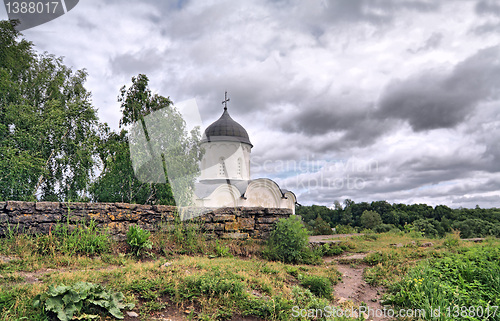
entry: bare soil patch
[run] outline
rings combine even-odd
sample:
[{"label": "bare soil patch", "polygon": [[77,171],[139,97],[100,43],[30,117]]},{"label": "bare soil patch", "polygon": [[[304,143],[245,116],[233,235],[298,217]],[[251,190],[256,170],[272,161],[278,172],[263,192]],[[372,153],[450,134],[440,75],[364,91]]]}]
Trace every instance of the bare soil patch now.
[{"label": "bare soil patch", "polygon": [[[335,263],[338,270],[342,275],[342,282],[340,282],[334,286],[336,302],[341,304],[347,301],[351,301],[357,305],[364,303],[369,307],[370,311],[383,310],[383,307],[380,303],[381,298],[386,289],[382,287],[374,287],[368,284],[363,278],[363,272],[368,266],[359,262],[368,254],[366,253],[358,253],[351,255],[348,254],[336,257],[325,257],[324,259],[325,263]],[[373,313],[368,314],[368,320],[378,321],[385,320],[390,320],[385,318],[378,317]]]}]

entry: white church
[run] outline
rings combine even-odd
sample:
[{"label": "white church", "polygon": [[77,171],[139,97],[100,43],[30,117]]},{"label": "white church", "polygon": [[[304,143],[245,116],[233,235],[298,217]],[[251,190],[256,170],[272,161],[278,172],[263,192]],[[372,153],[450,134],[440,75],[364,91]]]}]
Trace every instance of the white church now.
[{"label": "white church", "polygon": [[195,204],[200,207],[254,207],[287,208],[295,212],[296,196],[290,191],[281,189],[276,182],[266,178],[251,179],[250,172],[250,157],[252,146],[247,131],[238,123],[231,118],[227,109],[227,93],[224,102],[224,111],[219,119],[205,129],[200,146],[206,151],[201,161],[201,174],[195,188]]}]

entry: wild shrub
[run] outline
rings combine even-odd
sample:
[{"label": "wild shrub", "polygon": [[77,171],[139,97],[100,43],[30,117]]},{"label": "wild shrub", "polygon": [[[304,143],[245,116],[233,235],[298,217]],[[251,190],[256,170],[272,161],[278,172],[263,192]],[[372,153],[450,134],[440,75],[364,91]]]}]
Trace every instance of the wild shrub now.
[{"label": "wild shrub", "polygon": [[312,235],[329,235],[333,234],[333,232],[331,226],[319,216],[313,221],[310,221],[308,225],[312,233]]},{"label": "wild shrub", "polygon": [[356,228],[349,225],[337,225],[335,228],[336,233],[339,234],[353,234],[358,232],[358,230]]},{"label": "wild shrub", "polygon": [[461,242],[460,237],[460,231],[453,231],[453,233],[447,235],[443,242],[443,246],[444,246],[450,250],[453,250],[460,246]]},{"label": "wild shrub", "polygon": [[321,255],[324,256],[332,256],[339,255],[343,253],[347,250],[349,249],[348,245],[344,243],[326,243],[328,244],[323,244],[321,247]]},{"label": "wild shrub", "polygon": [[386,262],[388,259],[388,255],[385,253],[377,251],[369,254],[363,259],[364,262],[370,265],[376,265],[380,263]]},{"label": "wild shrub", "polygon": [[326,277],[312,275],[300,277],[300,283],[303,287],[308,289],[315,295],[319,297],[328,298],[326,299],[331,299],[333,290],[332,284],[330,280]]},{"label": "wild shrub", "polygon": [[229,247],[223,244],[219,244],[219,240],[216,240],[215,249],[215,255],[218,257],[233,257],[233,256],[230,252],[230,251]]},{"label": "wild shrub", "polygon": [[285,219],[280,219],[276,224],[274,229],[271,233],[267,243],[267,247],[263,252],[263,254],[267,259],[280,261],[286,263],[290,263],[294,264],[301,263],[311,263],[318,259],[318,258],[308,246],[308,232],[302,223],[299,216],[292,216]]},{"label": "wild shrub", "polygon": [[150,232],[139,227],[135,225],[131,225],[127,233],[126,238],[127,243],[130,247],[132,252],[137,256],[140,256],[143,251],[147,249],[152,249],[152,244],[150,240],[149,241]]},{"label": "wild shrub", "polygon": [[381,285],[387,272],[387,269],[383,267],[384,266],[380,263],[371,268],[368,268],[364,270],[363,275],[364,280],[369,284],[373,286],[376,286]]},{"label": "wild shrub", "polygon": [[295,285],[292,289],[292,294],[293,300],[295,305],[307,310],[312,309],[323,309],[327,306],[331,305],[331,302],[324,298],[313,294],[309,289],[305,289]]},{"label": "wild shrub", "polygon": [[395,228],[396,227],[392,224],[379,224],[373,228],[373,232],[378,233],[385,233],[395,229],[399,232],[399,229]]}]

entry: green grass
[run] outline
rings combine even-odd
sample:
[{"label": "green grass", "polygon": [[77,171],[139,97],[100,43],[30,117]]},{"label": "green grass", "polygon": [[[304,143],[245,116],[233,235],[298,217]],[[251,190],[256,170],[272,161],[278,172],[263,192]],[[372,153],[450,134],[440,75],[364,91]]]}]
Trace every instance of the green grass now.
[{"label": "green grass", "polygon": [[[165,310],[190,311],[189,318],[197,320],[228,320],[235,316],[253,316],[268,320],[311,320],[311,318],[294,318],[291,311],[295,305],[305,309],[319,309],[335,305],[333,287],[341,278],[334,264],[294,265],[262,259],[263,244],[255,241],[236,241],[208,239],[193,227],[178,224],[171,229],[164,228],[151,235],[152,248],[147,256],[135,257],[125,243],[109,242],[109,249],[95,252],[96,247],[88,244],[99,244],[104,231],[81,225],[82,231],[68,231],[62,234],[53,233],[52,237],[58,237],[57,242],[63,242],[77,235],[92,235],[78,251],[56,248],[46,251],[39,251],[40,237],[15,235],[0,240],[0,255],[11,259],[0,264],[0,320],[50,320],[40,308],[33,308],[32,301],[36,295],[47,291],[49,285],[64,284],[70,286],[80,281],[104,285],[110,290],[124,293],[126,303],[134,303],[142,320],[151,320],[160,312]],[[387,302],[397,307],[414,308],[459,304],[472,305],[499,305],[500,273],[500,241],[492,238],[481,244],[458,241],[453,234],[443,239],[428,239],[394,233],[383,233],[373,237],[352,237],[339,244],[332,244],[315,250],[316,254],[334,256],[359,252],[368,253],[360,264],[367,265],[364,276],[369,283],[389,286]],[[423,248],[417,245],[432,241],[435,246]],[[44,282],[33,282],[31,275]],[[404,245],[398,248],[390,245],[399,243]],[[351,320],[355,319],[337,318],[336,320]]]},{"label": "green grass", "polygon": [[[466,313],[470,316],[476,315],[471,307],[476,310],[481,307],[484,313],[483,317],[471,317],[466,320],[500,320],[500,311],[496,311],[496,316],[489,315],[484,311],[489,310],[492,314],[500,304],[500,248],[496,246],[477,247],[465,248],[457,253],[447,253],[441,258],[424,260],[409,270],[401,280],[390,284],[390,291],[385,302],[400,307],[425,309],[427,315],[426,320],[431,320],[431,309],[439,308],[445,315],[436,319],[443,320],[466,319],[461,313]],[[458,312],[459,312],[457,319],[452,316]]]}]

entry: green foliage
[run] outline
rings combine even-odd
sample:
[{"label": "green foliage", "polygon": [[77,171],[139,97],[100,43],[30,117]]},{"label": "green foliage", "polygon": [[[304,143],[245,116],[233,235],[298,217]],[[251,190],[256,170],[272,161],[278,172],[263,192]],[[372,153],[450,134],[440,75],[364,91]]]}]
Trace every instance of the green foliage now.
[{"label": "green foliage", "polygon": [[91,105],[90,93],[84,87],[87,75],[84,69],[75,72],[63,64],[63,60],[47,53],[39,54],[34,51],[32,43],[20,38],[20,34],[14,29],[9,21],[0,21],[0,200],[30,200],[63,201],[68,199],[83,200],[85,196],[96,165],[94,155],[99,128],[96,109]]},{"label": "green foliage", "polygon": [[321,255],[324,256],[332,256],[339,255],[343,253],[349,249],[349,246],[344,242],[342,243],[327,243],[322,245],[321,248]]},{"label": "green foliage", "polygon": [[376,265],[380,263],[382,263],[388,260],[388,256],[386,253],[377,251],[369,254],[363,259],[364,262],[370,265]]},{"label": "green foliage", "polygon": [[[73,200],[86,201],[90,198],[99,202],[117,202],[176,205],[170,184],[139,180],[132,167],[129,148],[129,140],[125,129],[118,133],[111,131],[107,125],[99,123],[96,110],[91,103],[91,94],[84,87],[87,75],[85,70],[73,71],[64,65],[62,59],[49,54],[39,54],[34,51],[32,43],[20,38],[20,34],[14,29],[9,21],[0,21],[0,200],[57,201]],[[145,74],[133,78],[131,88],[121,88],[119,100],[122,104],[123,116],[119,124],[126,125],[138,122],[144,125],[144,117],[153,112],[157,112],[159,121],[152,130],[163,133],[161,137],[156,136],[150,142],[159,146],[164,164],[168,167],[169,180],[176,179],[178,199],[186,203],[190,198],[202,151],[197,143],[201,137],[198,129],[185,133],[185,123],[168,98],[152,94]],[[175,148],[161,150],[165,141],[176,143]],[[147,163],[138,170],[149,169],[151,164]],[[159,131],[158,128],[175,129]],[[101,174],[94,178],[97,171]]]},{"label": "green foliage", "polygon": [[311,230],[313,235],[328,235],[333,234],[332,230],[329,224],[325,221],[319,216],[314,221],[310,222],[308,226],[309,230]]},{"label": "green foliage", "polygon": [[245,288],[240,279],[238,279],[236,275],[229,273],[222,275],[217,272],[212,273],[208,273],[198,276],[187,277],[183,283],[183,289],[180,293],[181,297],[191,299],[203,295],[207,297],[221,297],[223,296],[240,297],[244,296],[245,292]]},{"label": "green foliage", "polygon": [[358,230],[356,228],[349,225],[338,225],[335,227],[337,235],[338,234],[353,234],[358,232]]},{"label": "green foliage", "polygon": [[413,224],[416,230],[420,231],[424,235],[427,237],[434,237],[441,236],[444,234],[444,230],[439,226],[437,221],[434,219],[419,219],[415,221],[414,220]]},{"label": "green foliage", "polygon": [[312,263],[316,258],[308,246],[308,232],[302,223],[300,217],[296,216],[292,216],[286,219],[280,219],[271,233],[267,243],[267,247],[263,253],[268,259],[281,261],[285,263]]},{"label": "green foliage", "polygon": [[[343,208],[337,200],[333,209],[315,205],[297,207],[296,213],[302,216],[307,228],[317,234],[321,233],[315,228],[321,220],[332,226],[336,226],[336,233],[345,234],[356,233],[356,230],[362,227],[371,229],[378,233],[384,233],[394,229],[405,230],[406,225],[416,228],[411,234],[417,237],[419,233],[429,237],[442,237],[453,229],[460,230],[462,238],[467,238],[493,236],[500,237],[500,209],[495,208],[487,209],[482,209],[478,207],[474,209],[452,209],[443,205],[439,205],[433,208],[425,204],[390,204],[385,201],[365,202],[357,203],[346,198]],[[365,212],[369,212],[374,221],[367,220]],[[374,212],[380,216],[380,221]],[[363,213],[365,216],[362,222]]]},{"label": "green foliage", "polygon": [[[195,177],[199,171],[198,162],[202,156],[202,151],[199,145],[200,137],[199,127],[187,133],[185,128],[186,124],[182,116],[174,107],[172,101],[168,98],[152,93],[148,84],[149,80],[146,75],[140,74],[132,79],[132,85],[128,88],[122,86],[118,100],[121,104],[122,114],[119,126],[129,126],[129,131],[123,130],[118,134],[112,132],[106,127],[99,149],[99,156],[104,166],[103,171],[92,187],[92,198],[97,201],[175,205],[172,188],[167,181],[175,181],[176,196],[180,206],[190,205]],[[135,172],[132,166],[131,151],[134,158]],[[161,158],[151,159],[151,155],[161,155]],[[161,162],[161,168],[157,171],[159,164],[156,162]],[[136,135],[140,135],[144,139],[138,139]],[[146,117],[155,114],[146,121]]]},{"label": "green foliage", "polygon": [[311,276],[303,276],[300,280],[300,284],[304,287],[310,290],[316,296],[325,298],[330,299],[332,298],[333,287],[332,286],[332,282],[326,277],[310,275]]},{"label": "green foliage", "polygon": [[361,226],[368,229],[372,229],[381,224],[382,224],[382,220],[380,214],[374,211],[369,210],[365,210],[362,214],[360,218]]},{"label": "green foliage", "polygon": [[46,255],[66,254],[71,256],[76,254],[93,255],[101,254],[109,252],[111,248],[111,243],[108,232],[98,228],[95,221],[91,220],[88,224],[84,223],[78,224],[75,228],[71,227],[67,224],[60,223],[56,224],[54,230],[46,235],[38,235],[35,240],[36,250],[39,254]]},{"label": "green foliage", "polygon": [[103,286],[85,282],[79,282],[71,286],[60,285],[56,286],[51,285],[47,292],[37,295],[32,302],[35,308],[43,307],[44,311],[54,313],[60,321],[68,321],[80,317],[85,314],[85,319],[97,319],[103,311],[108,313],[118,319],[124,319],[121,309],[132,309],[135,304],[123,304],[124,295],[120,292],[114,293],[107,291]]},{"label": "green foliage", "polygon": [[[400,307],[422,309],[426,310],[426,320],[431,320],[430,313],[430,308],[436,309],[440,307],[442,315],[440,320],[451,320],[443,316],[449,307],[451,316],[455,313],[455,307],[482,307],[483,316],[468,318],[470,320],[497,320],[498,316],[487,315],[487,307],[492,314],[495,309],[490,307],[500,306],[500,297],[497,292],[500,287],[500,259],[500,249],[496,247],[473,247],[463,251],[463,253],[449,253],[444,257],[425,261],[410,270],[401,280],[394,283],[390,286],[390,292],[387,297],[386,303]],[[468,309],[467,313],[472,312]],[[463,317],[459,319],[467,319]]]},{"label": "green foliage", "polygon": [[455,232],[455,233],[447,235],[443,242],[443,244],[446,248],[450,250],[454,250],[458,248],[461,244],[460,238],[459,234]]},{"label": "green foliage", "polygon": [[[195,219],[182,221],[177,213],[174,219],[173,230],[170,231],[171,239],[177,244],[179,248],[178,253],[186,254],[203,253],[203,247],[200,241],[204,239],[204,236],[201,231],[201,223]],[[223,252],[225,250],[219,249]]]},{"label": "green foliage", "polygon": [[150,236],[150,232],[139,227],[135,225],[131,225],[126,235],[126,239],[127,243],[131,248],[131,249],[136,256],[140,256],[141,252],[147,249],[152,249],[152,244],[149,238]]},{"label": "green foliage", "polygon": [[383,223],[374,227],[373,230],[376,233],[385,233],[395,229],[398,230],[393,224],[383,224]]},{"label": "green foliage", "polygon": [[175,205],[172,192],[169,184],[152,184],[144,183],[138,180],[133,170],[128,142],[127,131],[122,129],[120,133],[112,132],[107,126],[103,126],[101,142],[98,148],[98,153],[104,167],[102,172],[95,182],[91,185],[90,190],[93,200],[97,202],[119,202],[143,204],[150,203],[169,205]]},{"label": "green foliage", "polygon": [[475,218],[469,218],[462,221],[453,223],[452,228],[460,230],[460,236],[463,238],[468,238],[489,236],[493,236],[500,237],[500,223],[492,223],[481,219]]},{"label": "green foliage", "polygon": [[215,249],[216,254],[215,252],[216,257],[232,257],[234,256],[230,253],[230,249],[226,246],[222,244],[219,244],[219,240],[216,240]]}]

